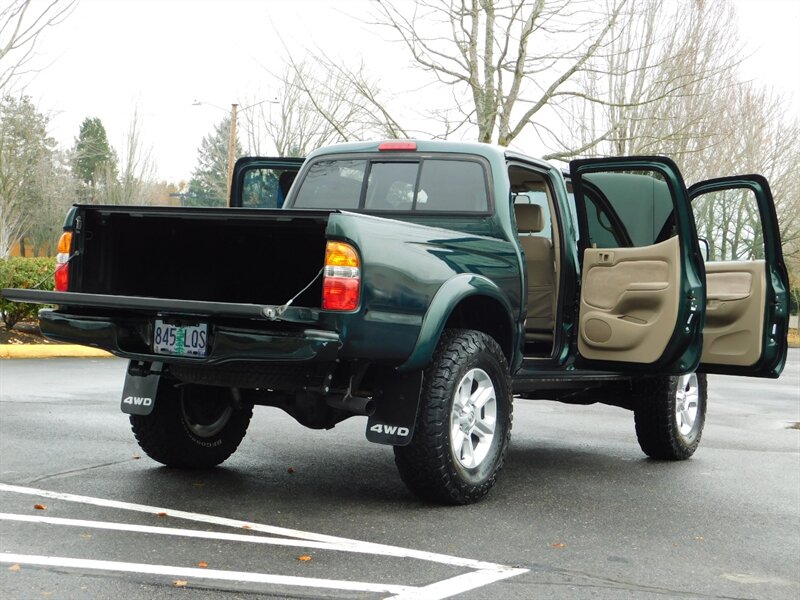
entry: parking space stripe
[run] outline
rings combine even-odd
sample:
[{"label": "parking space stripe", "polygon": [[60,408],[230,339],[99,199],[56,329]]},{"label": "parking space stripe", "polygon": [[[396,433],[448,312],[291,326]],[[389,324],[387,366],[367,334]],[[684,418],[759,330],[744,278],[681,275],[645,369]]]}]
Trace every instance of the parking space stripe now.
[{"label": "parking space stripe", "polygon": [[413,593],[415,588],[397,585],[299,577],[245,572],[134,563],[61,557],[0,553],[0,563],[5,563],[110,571],[158,575],[191,579],[207,579],[271,584],[312,588],[324,588],[342,590],[381,593],[406,594]]},{"label": "parking space stripe", "polygon": [[340,545],[342,550],[388,556],[415,558],[426,561],[479,570],[500,570],[505,571],[511,568],[503,565],[423,551],[314,533],[228,518],[125,502],[44,490],[0,483],[0,490],[17,493],[124,510],[156,514],[165,514],[170,517],[223,526],[246,529],[253,531],[299,539],[317,541]]},{"label": "parking space stripe", "polygon": [[430,600],[447,598],[479,588],[501,580],[507,579],[528,572],[528,569],[518,568],[512,568],[502,572],[495,570],[486,570],[476,571],[439,581],[429,585],[411,589],[386,599],[387,600],[418,600],[423,599]]},{"label": "parking space stripe", "polygon": [[350,547],[346,548],[341,545],[313,541],[270,537],[175,528],[128,524],[124,523],[25,515],[6,513],[0,513],[0,520],[49,524],[54,525],[151,534],[241,542],[249,543],[306,548],[335,551],[353,551]]},{"label": "parking space stripe", "polygon": [[[12,485],[0,483],[0,492],[4,491],[96,506],[158,515],[227,527],[246,528],[250,533],[257,532],[281,537],[272,537],[197,531],[186,529],[67,519],[51,517],[2,514],[1,519],[88,527],[181,536],[292,546],[402,558],[409,558],[470,569],[470,572],[420,587],[376,584],[361,582],[343,582],[251,573],[244,573],[241,579],[236,571],[211,571],[227,575],[220,577],[209,577],[210,571],[158,565],[140,565],[136,564],[36,556],[28,558],[41,562],[28,563],[54,566],[77,566],[79,562],[84,568],[111,570],[235,580],[303,586],[306,581],[318,582],[308,587],[328,587],[344,590],[390,592],[395,600],[439,600],[526,573],[527,569],[429,552],[302,531],[204,514]],[[7,557],[20,555],[0,554],[0,562],[8,562]],[[355,586],[376,586],[373,590]],[[186,573],[176,575],[179,570]],[[56,564],[51,561],[62,561]]]}]

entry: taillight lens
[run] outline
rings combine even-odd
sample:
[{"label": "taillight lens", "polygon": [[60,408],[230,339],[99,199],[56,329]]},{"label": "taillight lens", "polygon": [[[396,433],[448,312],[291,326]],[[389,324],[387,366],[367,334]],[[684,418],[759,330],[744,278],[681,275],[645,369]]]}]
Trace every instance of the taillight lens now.
[{"label": "taillight lens", "polygon": [[417,145],[415,141],[405,140],[391,140],[380,143],[378,147],[379,151],[417,151]]},{"label": "taillight lens", "polygon": [[351,245],[341,242],[329,241],[326,247],[325,264],[323,278],[322,308],[326,310],[349,311],[355,310],[358,306],[360,297],[360,261],[358,253]]},{"label": "taillight lens", "polygon": [[62,234],[58,244],[58,253],[56,258],[55,287],[55,291],[67,291],[69,280],[69,263],[68,265],[72,242],[72,231],[67,231]]}]

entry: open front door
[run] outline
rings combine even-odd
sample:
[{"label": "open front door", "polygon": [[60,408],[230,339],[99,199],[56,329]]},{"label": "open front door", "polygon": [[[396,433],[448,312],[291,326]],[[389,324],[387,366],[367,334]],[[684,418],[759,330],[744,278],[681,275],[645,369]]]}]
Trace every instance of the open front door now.
[{"label": "open front door", "polygon": [[706,310],[700,371],[762,377],[777,377],[783,369],[787,351],[788,303],[788,278],[783,259],[779,230],[772,196],[766,179],[758,175],[747,175],[705,181],[694,185],[689,189],[698,235],[708,243],[708,260],[706,264]]},{"label": "open front door", "polygon": [[577,344],[582,367],[616,371],[634,371],[656,373],[686,373],[695,369],[700,359],[702,318],[704,306],[702,258],[696,235],[687,191],[677,166],[668,159],[657,157],[628,157],[580,160],[570,163],[580,235],[578,252],[582,262]]}]

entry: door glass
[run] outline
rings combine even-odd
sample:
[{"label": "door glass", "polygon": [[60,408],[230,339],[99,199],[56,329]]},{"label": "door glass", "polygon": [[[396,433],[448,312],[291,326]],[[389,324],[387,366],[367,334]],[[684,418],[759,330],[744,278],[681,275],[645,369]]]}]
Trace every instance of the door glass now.
[{"label": "door glass", "polygon": [[602,172],[586,174],[584,178],[589,245],[596,248],[649,246],[672,237],[675,233],[670,220],[673,210],[673,202],[669,188],[661,172],[649,170],[621,172]]},{"label": "door glass", "polygon": [[762,357],[766,294],[766,265],[764,259],[764,242],[757,200],[754,191],[747,187],[731,187],[709,191],[694,198],[692,202],[698,236],[708,241],[708,260],[706,264],[706,290],[707,306],[701,363],[734,367],[751,367]]},{"label": "door glass", "polygon": [[706,193],[695,198],[692,203],[698,236],[708,241],[709,251],[709,261],[759,260],[764,258],[764,242],[757,202],[754,192],[749,188],[730,188]]},{"label": "door glass", "polygon": [[243,179],[242,192],[242,206],[246,208],[278,208],[282,206],[291,185],[296,175],[296,170],[286,170],[271,168],[253,168],[245,171]]}]

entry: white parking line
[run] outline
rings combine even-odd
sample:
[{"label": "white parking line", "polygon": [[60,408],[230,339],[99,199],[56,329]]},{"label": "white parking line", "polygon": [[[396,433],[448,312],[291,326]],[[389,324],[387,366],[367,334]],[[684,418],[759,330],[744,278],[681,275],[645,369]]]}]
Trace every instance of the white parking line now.
[{"label": "white parking line", "polygon": [[38,523],[86,528],[132,532],[218,540],[272,545],[319,549],[324,550],[358,552],[349,547],[345,548],[341,545],[320,542],[292,539],[217,532],[130,524],[124,523],[25,515],[6,513],[0,513],[0,520]]},{"label": "white parking line", "polygon": [[66,567],[93,570],[101,570],[159,575],[191,579],[208,579],[307,587],[312,588],[325,588],[349,591],[357,591],[381,593],[405,594],[413,590],[405,586],[337,580],[298,577],[245,572],[134,563],[59,557],[1,553],[0,563],[10,563],[56,567]]},{"label": "white parking line", "polygon": [[[403,586],[388,586],[363,582],[342,582],[348,585],[376,586],[395,595],[396,600],[414,598],[436,600],[445,598],[525,573],[525,569],[441,554],[320,534],[208,515],[158,507],[11,485],[0,483],[0,491],[10,492],[110,508],[162,515],[203,523],[238,528],[285,537],[279,538],[177,529],[46,517],[3,514],[2,518],[8,520],[39,522],[60,525],[76,525],[83,522],[81,526],[214,539],[222,539],[279,545],[305,547],[373,555],[415,559],[469,569],[474,571],[421,587]],[[160,574],[167,573],[151,569],[167,569],[170,575],[185,568],[159,565],[140,565],[107,561],[83,561],[84,568],[114,570]],[[242,579],[277,584],[304,586],[303,581],[332,582],[336,580],[321,580],[250,573],[250,576],[264,579]],[[81,559],[33,556],[30,561],[81,561]],[[237,579],[234,575],[222,577],[209,577],[207,569],[188,569],[196,577],[195,571],[203,572],[204,578]],[[307,587],[337,587],[327,584]],[[212,571],[218,573],[237,574],[231,571]],[[343,590],[356,590],[350,587],[338,587]],[[0,554],[4,563],[8,554]],[[29,562],[29,564],[45,564],[45,562]],[[110,565],[122,565],[126,568],[118,568]],[[60,563],[52,566],[67,566]]]}]

